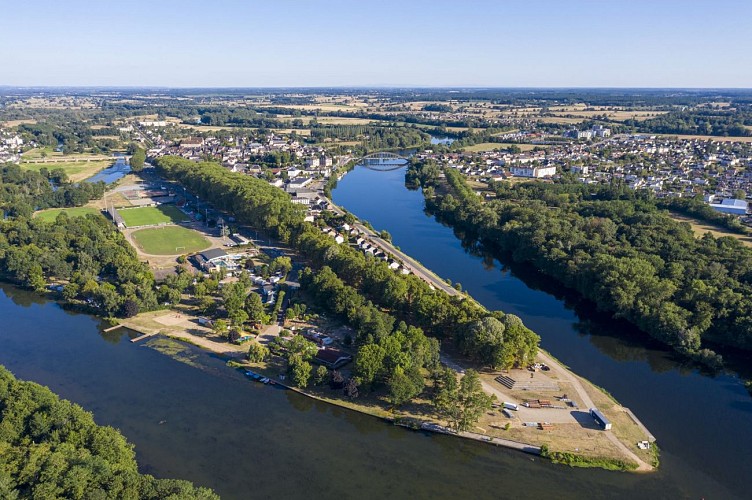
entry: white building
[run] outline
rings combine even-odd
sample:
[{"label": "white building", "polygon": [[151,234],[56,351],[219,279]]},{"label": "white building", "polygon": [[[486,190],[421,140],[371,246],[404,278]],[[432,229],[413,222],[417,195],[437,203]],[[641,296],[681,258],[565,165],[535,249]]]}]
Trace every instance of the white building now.
[{"label": "white building", "polygon": [[727,198],[723,200],[720,204],[711,203],[710,207],[717,211],[724,213],[735,215],[746,215],[748,208],[748,202],[744,200]]},{"label": "white building", "polygon": [[510,170],[512,174],[517,177],[539,178],[550,177],[556,174],[556,167],[554,166],[537,167],[529,166],[513,166]]}]

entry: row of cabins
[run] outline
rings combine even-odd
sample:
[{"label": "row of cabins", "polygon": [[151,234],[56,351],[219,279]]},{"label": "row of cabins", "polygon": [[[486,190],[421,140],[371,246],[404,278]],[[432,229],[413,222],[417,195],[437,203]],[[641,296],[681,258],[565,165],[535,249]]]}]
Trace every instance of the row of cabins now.
[{"label": "row of cabins", "polygon": [[390,269],[405,274],[410,274],[410,270],[394,259],[390,259],[390,256],[379,247],[371,242],[366,237],[362,236],[362,232],[348,224],[344,224],[338,231],[330,227],[326,227],[322,229],[323,233],[335,239],[338,244],[342,244],[354,238],[354,246],[365,254],[387,262]]}]

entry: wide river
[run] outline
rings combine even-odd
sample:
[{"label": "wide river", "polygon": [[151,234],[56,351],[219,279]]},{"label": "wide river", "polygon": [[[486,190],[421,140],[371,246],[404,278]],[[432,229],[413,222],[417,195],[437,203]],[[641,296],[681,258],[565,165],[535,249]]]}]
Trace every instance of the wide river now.
[{"label": "wide river", "polygon": [[485,305],[517,314],[543,336],[543,345],[572,368],[604,387],[636,412],[658,438],[663,450],[661,471],[646,475],[566,468],[517,452],[451,437],[413,432],[288,392],[251,383],[215,356],[186,345],[173,344],[183,351],[170,357],[142,344],[131,344],[123,333],[102,334],[100,322],[90,316],[63,311],[57,304],[11,287],[0,287],[0,362],[22,379],[36,381],[93,412],[98,423],[115,426],[134,444],[142,471],[161,477],[184,478],[215,489],[225,498],[448,498],[612,498],[744,498],[750,481],[748,452],[751,448],[750,399],[735,377],[710,378],[682,368],[663,351],[643,347],[642,337],[619,340],[611,326],[584,312],[575,315],[561,299],[531,288],[499,265],[465,253],[451,231],[423,214],[421,194],[404,189],[402,171],[379,173],[359,168],[344,178],[335,192],[334,200],[393,234],[396,243],[442,275],[461,283]]},{"label": "wide river", "polygon": [[[388,230],[396,245],[442,277],[458,283],[487,308],[515,314],[542,337],[542,346],[575,371],[607,390],[623,404],[632,409],[655,436],[661,449],[661,467],[656,476],[666,487],[665,496],[676,496],[676,485],[681,485],[680,495],[698,498],[726,498],[730,495],[749,498],[752,473],[752,464],[748,458],[752,449],[752,400],[739,378],[732,376],[709,377],[683,363],[636,329],[595,312],[592,306],[569,295],[529,268],[508,265],[490,257],[473,256],[466,251],[453,231],[425,214],[422,193],[404,188],[404,169],[382,172],[359,167],[342,179],[333,194],[333,201],[371,224],[378,230]],[[642,479],[611,474],[607,480],[619,484],[632,482],[635,496],[641,496]],[[535,467],[519,471],[521,481],[540,483]],[[585,496],[600,476],[595,474],[575,490]]]}]

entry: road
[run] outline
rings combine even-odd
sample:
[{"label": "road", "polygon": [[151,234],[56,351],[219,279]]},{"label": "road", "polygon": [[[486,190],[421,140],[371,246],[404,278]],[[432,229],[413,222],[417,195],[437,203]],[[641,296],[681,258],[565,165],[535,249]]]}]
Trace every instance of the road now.
[{"label": "road", "polygon": [[[450,286],[424,266],[408,255],[398,249],[393,245],[380,237],[376,232],[370,229],[358,221],[354,225],[357,229],[367,235],[371,243],[402,262],[405,268],[434,287],[443,291],[452,296],[464,297],[459,291]],[[346,212],[336,205],[331,200],[327,200],[330,204],[330,209],[342,216]],[[321,197],[325,198],[322,193]]]}]

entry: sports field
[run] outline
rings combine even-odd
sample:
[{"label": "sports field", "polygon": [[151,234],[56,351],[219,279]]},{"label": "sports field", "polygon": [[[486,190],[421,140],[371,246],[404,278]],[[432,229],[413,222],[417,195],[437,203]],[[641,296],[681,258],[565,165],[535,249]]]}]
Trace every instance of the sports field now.
[{"label": "sports field", "polygon": [[166,226],[164,227],[140,229],[132,233],[132,238],[141,250],[145,253],[155,255],[180,255],[195,252],[206,249],[211,245],[209,241],[197,232],[180,226]]},{"label": "sports field", "polygon": [[74,217],[83,216],[89,214],[101,214],[98,209],[91,207],[76,207],[72,208],[58,208],[41,211],[34,214],[34,217],[47,222],[54,221],[61,212],[65,212],[70,217]]},{"label": "sports field", "polygon": [[143,207],[137,208],[119,209],[118,212],[122,217],[127,227],[133,227],[155,225],[169,223],[178,223],[189,219],[189,217],[173,205],[161,205],[154,207]]}]

